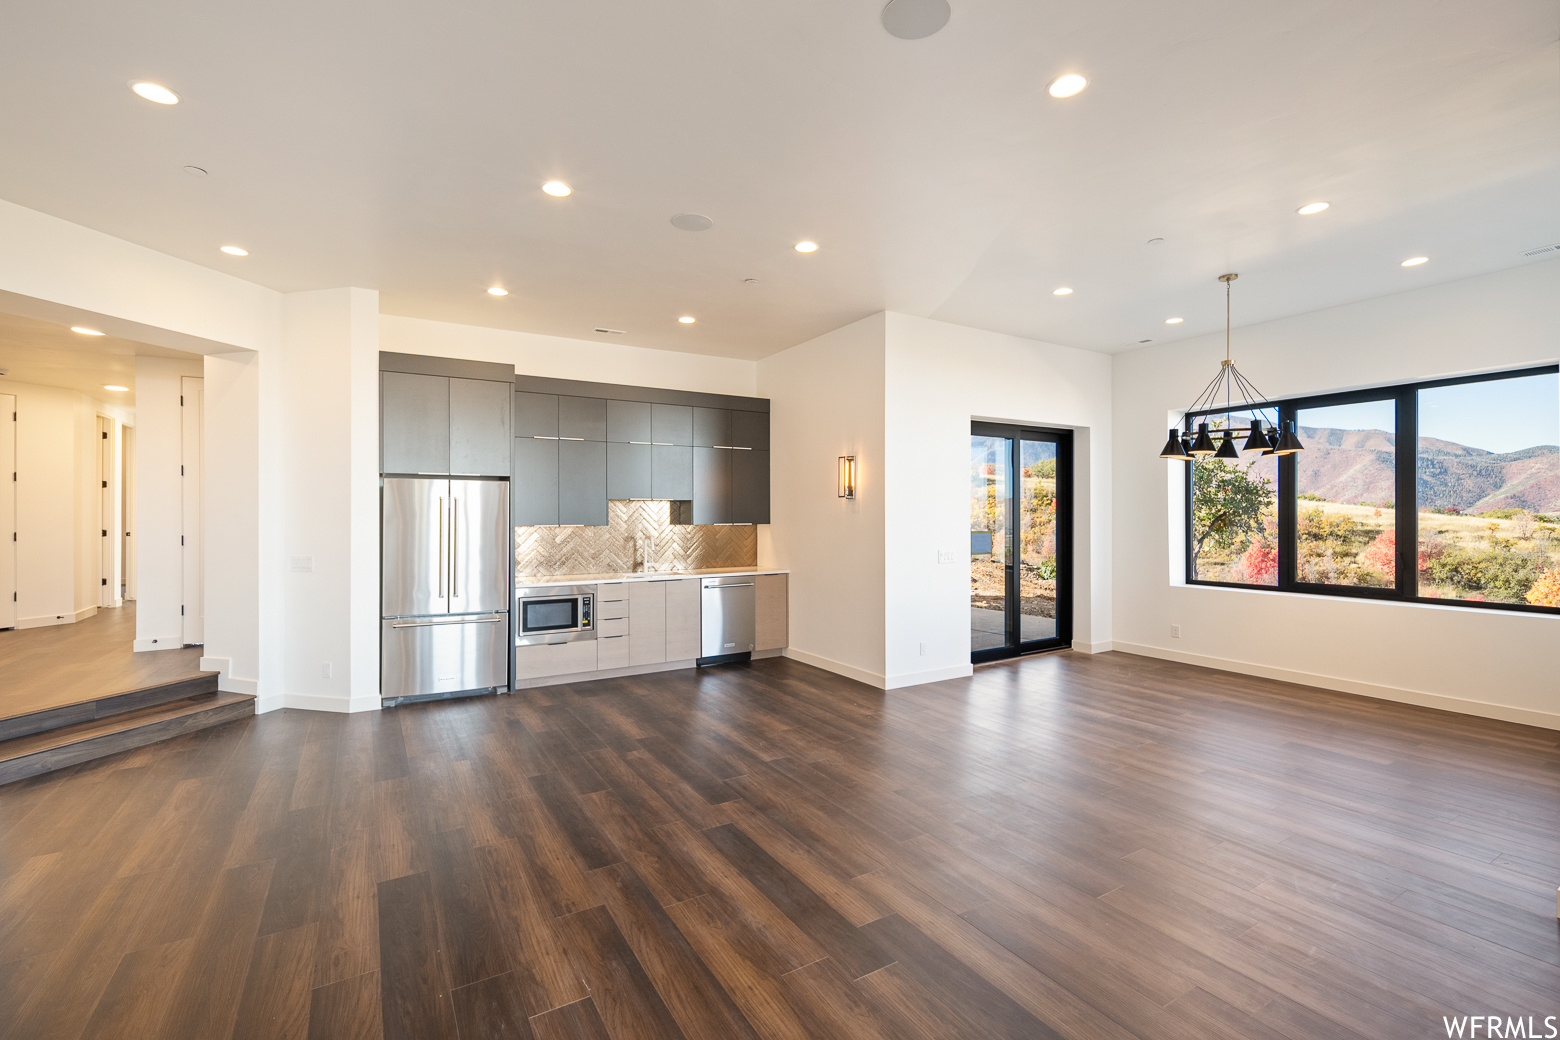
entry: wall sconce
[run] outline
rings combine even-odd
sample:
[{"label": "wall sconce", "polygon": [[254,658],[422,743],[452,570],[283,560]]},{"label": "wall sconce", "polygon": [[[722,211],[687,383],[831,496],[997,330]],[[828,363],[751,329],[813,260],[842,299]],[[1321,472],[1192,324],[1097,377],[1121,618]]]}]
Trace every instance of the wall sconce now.
[{"label": "wall sconce", "polygon": [[838,460],[838,492],[837,497],[853,500],[856,496],[857,477],[855,456],[841,456]]}]

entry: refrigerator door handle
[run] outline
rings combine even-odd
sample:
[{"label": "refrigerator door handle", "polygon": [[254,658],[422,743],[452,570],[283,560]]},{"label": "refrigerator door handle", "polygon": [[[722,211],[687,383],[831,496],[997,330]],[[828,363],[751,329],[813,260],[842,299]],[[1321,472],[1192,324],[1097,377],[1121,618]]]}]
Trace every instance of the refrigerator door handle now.
[{"label": "refrigerator door handle", "polygon": [[438,535],[439,551],[439,587],[438,596],[441,600],[445,598],[445,584],[446,580],[445,569],[447,561],[447,555],[445,551],[445,499],[441,496],[439,500],[439,531]]},{"label": "refrigerator door handle", "polygon": [[395,629],[466,624],[501,623],[505,621],[505,617],[467,617],[448,619],[417,621],[397,621],[392,623],[390,627]]},{"label": "refrigerator door handle", "polygon": [[458,597],[459,549],[459,515],[458,510],[459,498],[452,494],[451,501],[451,528],[452,532],[450,557],[451,593],[452,599]]}]

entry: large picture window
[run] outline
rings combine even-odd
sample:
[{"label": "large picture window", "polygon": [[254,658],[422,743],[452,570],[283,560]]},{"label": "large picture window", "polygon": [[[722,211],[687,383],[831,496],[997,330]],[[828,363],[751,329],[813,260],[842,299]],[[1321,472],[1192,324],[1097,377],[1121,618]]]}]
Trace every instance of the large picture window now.
[{"label": "large picture window", "polygon": [[[1497,375],[1428,382],[1277,402],[1279,424],[1293,423],[1305,450],[1292,455],[1251,455],[1237,459],[1197,458],[1187,466],[1187,582],[1560,613],[1560,370],[1551,366]],[[1250,414],[1237,409],[1187,414],[1186,430],[1206,421],[1212,429],[1249,425]]]}]

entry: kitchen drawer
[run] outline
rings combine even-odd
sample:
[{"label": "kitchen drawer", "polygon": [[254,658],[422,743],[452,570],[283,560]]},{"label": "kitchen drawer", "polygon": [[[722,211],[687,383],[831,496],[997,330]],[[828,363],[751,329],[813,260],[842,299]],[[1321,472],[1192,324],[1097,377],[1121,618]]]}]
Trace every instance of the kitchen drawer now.
[{"label": "kitchen drawer", "polygon": [[614,635],[598,634],[597,642],[597,668],[601,670],[626,667],[630,664],[629,642],[628,634]]},{"label": "kitchen drawer", "polygon": [[596,619],[598,623],[603,621],[627,618],[629,597],[626,589],[622,586],[616,586],[613,592],[609,593],[598,591],[595,606]]},{"label": "kitchen drawer", "polygon": [[603,617],[598,621],[597,626],[598,639],[602,637],[627,635],[629,631],[629,621],[627,617],[617,618],[609,618]]},{"label": "kitchen drawer", "polygon": [[516,680],[523,680],[596,671],[598,666],[597,640],[580,640],[578,641],[517,647],[515,654]]}]

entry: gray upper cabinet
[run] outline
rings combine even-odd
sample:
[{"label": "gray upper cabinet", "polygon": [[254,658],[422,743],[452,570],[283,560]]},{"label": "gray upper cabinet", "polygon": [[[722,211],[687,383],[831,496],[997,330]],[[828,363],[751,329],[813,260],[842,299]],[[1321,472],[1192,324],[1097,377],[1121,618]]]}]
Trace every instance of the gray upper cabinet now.
[{"label": "gray upper cabinet", "polygon": [[448,439],[449,447],[448,472],[458,475],[505,476],[511,475],[511,404],[512,384],[498,381],[461,378],[450,378],[448,399],[449,425]]},{"label": "gray upper cabinet", "polygon": [[449,377],[385,372],[381,376],[382,473],[426,474],[446,474],[450,472],[450,382]]},{"label": "gray upper cabinet", "polygon": [[656,449],[647,443],[631,443],[607,442],[607,499],[612,500],[635,499],[652,499],[660,496],[655,495],[653,473],[653,453]]},{"label": "gray upper cabinet", "polygon": [[691,500],[694,496],[693,465],[694,449],[690,446],[657,444],[652,447],[652,492],[649,497],[658,500]]},{"label": "gray upper cabinet", "polygon": [[730,439],[727,443],[733,446],[767,451],[769,447],[769,413],[738,410],[730,411]]},{"label": "gray upper cabinet", "polygon": [[557,442],[559,463],[558,523],[564,525],[605,526],[608,522],[607,469],[606,443],[602,441],[561,440]]},{"label": "gray upper cabinet", "polygon": [[653,430],[653,405],[647,403],[610,400],[606,402],[607,426],[606,439],[610,442],[648,444],[654,441]]},{"label": "gray upper cabinet", "polygon": [[559,396],[558,401],[558,435],[563,439],[574,440],[607,441],[607,403],[605,399]]},{"label": "gray upper cabinet", "polygon": [[515,392],[514,433],[515,438],[532,437],[557,437],[559,432],[559,398],[555,395],[524,392]]},{"label": "gray upper cabinet", "polygon": [[726,453],[730,456],[730,489],[729,522],[744,524],[766,524],[770,522],[770,475],[769,454],[768,450],[734,450]]},{"label": "gray upper cabinet", "polygon": [[650,440],[655,444],[687,446],[693,444],[693,408],[689,406],[651,404],[652,427]]},{"label": "gray upper cabinet", "polygon": [[559,523],[560,484],[559,479],[559,440],[525,437],[515,439],[511,493],[512,523],[521,526],[553,526]]},{"label": "gray upper cabinet", "polygon": [[726,448],[695,446],[693,450],[693,478],[692,523],[696,525],[721,524],[732,523],[731,504],[731,458],[734,453]]},{"label": "gray upper cabinet", "polygon": [[727,447],[731,446],[730,433],[730,411],[726,409],[694,407],[693,412],[693,444],[697,447]]}]

